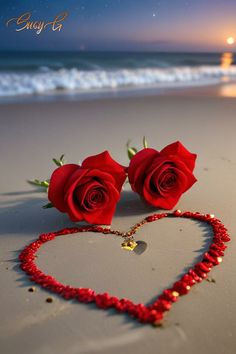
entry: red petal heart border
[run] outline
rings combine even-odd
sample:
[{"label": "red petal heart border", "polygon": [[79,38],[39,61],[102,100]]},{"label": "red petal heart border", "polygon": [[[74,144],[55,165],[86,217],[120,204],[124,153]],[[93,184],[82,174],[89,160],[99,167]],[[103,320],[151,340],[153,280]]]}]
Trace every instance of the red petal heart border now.
[{"label": "red petal heart border", "polygon": [[127,235],[132,235],[136,233],[137,229],[147,223],[159,220],[165,217],[175,217],[188,218],[204,222],[211,226],[213,233],[213,240],[208,250],[203,256],[201,261],[196,264],[185,274],[170,288],[164,290],[151,305],[135,304],[130,300],[125,298],[120,299],[107,293],[100,294],[96,294],[95,291],[89,288],[77,288],[62,284],[50,275],[44,274],[35,264],[36,253],[41,246],[47,242],[52,240],[56,237],[82,232],[94,232],[122,236],[122,232],[101,227],[87,226],[68,228],[55,232],[41,234],[37,240],[29,244],[19,255],[20,265],[21,269],[30,276],[30,280],[38,284],[45,289],[57,294],[68,300],[73,299],[85,303],[95,303],[98,308],[105,309],[112,308],[121,313],[125,313],[138,320],[142,323],[148,323],[157,326],[161,324],[164,315],[181,296],[186,295],[195,284],[200,282],[207,277],[212,268],[221,263],[224,252],[227,247],[225,243],[230,241],[228,231],[220,220],[216,218],[211,214],[202,214],[198,212],[183,212],[177,210],[172,213],[164,213],[154,214],[147,217],[130,229]]}]

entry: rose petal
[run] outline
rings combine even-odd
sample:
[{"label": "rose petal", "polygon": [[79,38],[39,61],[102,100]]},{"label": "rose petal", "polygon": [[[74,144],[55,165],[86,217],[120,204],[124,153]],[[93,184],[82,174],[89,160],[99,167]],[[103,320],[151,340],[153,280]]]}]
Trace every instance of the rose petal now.
[{"label": "rose petal", "polygon": [[[159,165],[148,175],[150,178],[150,184],[155,186],[156,190],[160,192],[160,194],[164,196],[165,195],[167,191],[161,186],[163,176],[166,176],[166,174],[170,174],[175,176],[176,178],[175,167],[176,166],[173,166],[172,162],[167,161],[163,160],[161,165]],[[172,192],[174,188],[174,186],[172,186],[171,191]]]},{"label": "rose petal", "polygon": [[77,187],[74,194],[77,198],[73,198],[77,200],[80,207],[81,208],[89,211],[90,209],[91,211],[91,207],[88,206],[89,202],[88,197],[89,192],[92,191],[96,190],[104,192],[105,189],[104,186],[96,181],[89,181],[87,183]]},{"label": "rose petal", "polygon": [[81,207],[76,201],[74,197],[74,195],[75,191],[78,186],[82,186],[89,181],[91,181],[91,177],[87,177],[87,175],[89,171],[86,169],[81,168],[80,171],[76,171],[74,175],[69,180],[64,189],[64,202],[66,206],[66,211],[70,217],[72,221],[79,221],[83,220],[82,211],[81,212]]},{"label": "rose petal", "polygon": [[[166,191],[160,190],[159,186],[157,185],[156,190],[157,188],[156,193],[151,187],[151,180],[154,176],[149,174],[145,181],[144,185],[143,186],[143,196],[148,203],[156,207],[161,207],[166,209],[170,209],[172,206],[170,207],[175,200],[177,202],[183,192],[182,191],[181,184],[179,180],[177,180],[175,185],[170,191]],[[154,173],[155,174],[159,171],[160,176],[162,173],[162,169],[160,168],[159,170],[155,170]],[[185,185],[186,185],[186,179],[184,176],[184,178],[181,182]],[[156,182],[158,184],[158,178]]]},{"label": "rose petal", "polygon": [[85,159],[82,164],[82,167],[88,169],[97,169],[101,171],[103,171],[112,175],[115,177],[115,182],[116,188],[120,191],[122,187],[126,177],[126,167],[123,166],[118,163],[114,160],[113,160],[108,151],[105,151],[97,155],[91,156]]},{"label": "rose petal", "polygon": [[85,206],[89,209],[94,209],[98,210],[99,208],[103,208],[105,203],[107,202],[108,198],[107,192],[102,188],[96,188],[92,190],[89,190],[87,194],[84,202]]},{"label": "rose petal", "polygon": [[154,157],[159,156],[159,152],[153,149],[149,148],[145,148],[134,155],[135,156],[131,159],[130,164],[128,170],[128,176],[131,187],[133,190],[139,193],[142,190],[144,181],[144,174],[147,169],[153,161]]},{"label": "rose petal", "polygon": [[108,194],[109,198],[106,203],[105,202],[104,208],[100,208],[95,212],[93,212],[83,211],[83,217],[85,221],[91,224],[103,224],[110,225],[116,208],[117,203],[120,198],[120,194],[114,186],[114,185],[109,182],[106,182],[107,196]]},{"label": "rose petal", "polygon": [[52,174],[50,180],[49,188],[48,193],[48,198],[56,208],[62,212],[65,212],[66,210],[64,199],[64,187],[68,180],[75,171],[80,170],[80,166],[75,164],[66,164],[56,169]]},{"label": "rose petal", "polygon": [[[82,209],[81,206],[77,204],[74,197],[75,189],[85,184],[94,183],[100,183],[104,186],[112,186],[112,192],[119,196],[116,202],[119,200],[120,195],[116,188],[115,183],[115,178],[111,175],[109,173],[103,172],[97,169],[91,170],[90,171],[82,168],[81,171],[82,175],[76,172],[79,179],[71,178],[75,181],[70,185],[69,180],[67,187],[66,186],[65,202],[67,206],[66,211],[69,215],[72,221],[77,221],[84,220],[90,223],[89,219],[90,220],[96,220],[97,211],[88,211],[91,215],[93,212],[94,216],[87,216],[86,211]],[[104,224],[113,217],[110,217],[111,211],[106,209],[107,217],[104,213]],[[109,193],[108,191],[109,199],[110,197]],[[98,215],[98,219],[100,220]]]},{"label": "rose petal", "polygon": [[171,164],[173,168],[178,168],[178,170],[182,171],[187,177],[188,178],[188,182],[184,189],[184,191],[188,190],[190,188],[189,185],[192,186],[197,180],[190,169],[186,166],[185,162],[182,161],[182,159],[179,159],[178,156],[173,156],[166,158],[168,157],[163,156],[159,155],[161,156],[155,158],[149,168],[146,172],[147,175],[152,174],[154,169],[156,169],[156,166],[159,166],[165,163]]},{"label": "rose petal", "polygon": [[167,171],[160,176],[158,183],[159,189],[166,192],[167,191],[173,190],[176,184],[176,174],[175,174],[173,169],[170,170],[172,171]]},{"label": "rose petal", "polygon": [[188,151],[181,142],[178,141],[171,144],[170,144],[160,151],[160,155],[168,157],[169,156],[175,155],[184,162],[191,172],[193,171],[195,166],[195,162],[197,155]]},{"label": "rose petal", "polygon": [[108,181],[112,184],[113,184],[116,189],[116,183],[115,176],[107,172],[97,169],[91,169],[93,170],[88,170],[87,175],[86,173],[86,178],[93,178],[100,183],[103,183],[103,181]]},{"label": "rose petal", "polygon": [[[179,161],[177,157],[173,157],[171,161],[165,160],[164,156],[159,158],[155,159],[153,163],[147,171],[147,176],[143,185],[142,195],[148,203],[156,207],[167,209],[172,209],[177,203],[181,195],[193,185],[196,181],[196,179],[190,170],[186,166],[182,161]],[[176,176],[176,182],[174,186],[170,189],[165,191],[159,187],[160,178],[166,171],[168,174],[168,169],[171,169]],[[156,192],[153,190],[152,185],[156,183]]]}]

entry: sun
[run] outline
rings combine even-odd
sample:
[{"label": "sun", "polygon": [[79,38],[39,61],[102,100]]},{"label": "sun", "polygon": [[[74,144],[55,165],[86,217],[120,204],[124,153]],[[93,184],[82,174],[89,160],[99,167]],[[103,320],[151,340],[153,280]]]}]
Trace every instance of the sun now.
[{"label": "sun", "polygon": [[236,42],[235,41],[234,37],[231,36],[226,39],[228,40],[226,40],[228,45],[232,45]]}]

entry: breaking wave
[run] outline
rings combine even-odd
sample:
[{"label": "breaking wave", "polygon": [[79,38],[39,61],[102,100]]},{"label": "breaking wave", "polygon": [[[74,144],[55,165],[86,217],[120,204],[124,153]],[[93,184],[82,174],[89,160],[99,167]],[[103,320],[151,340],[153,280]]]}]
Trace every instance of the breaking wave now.
[{"label": "breaking wave", "polygon": [[7,96],[30,95],[52,93],[59,91],[68,93],[77,91],[82,92],[91,92],[95,90],[117,89],[122,88],[172,87],[179,86],[203,85],[220,82],[227,77],[229,79],[236,79],[236,65],[225,68],[216,65],[214,66],[194,66],[196,67],[185,66],[162,68],[141,68],[131,69],[101,70],[84,71],[77,68],[53,70],[43,67],[40,71],[26,72],[0,72],[0,96]]}]

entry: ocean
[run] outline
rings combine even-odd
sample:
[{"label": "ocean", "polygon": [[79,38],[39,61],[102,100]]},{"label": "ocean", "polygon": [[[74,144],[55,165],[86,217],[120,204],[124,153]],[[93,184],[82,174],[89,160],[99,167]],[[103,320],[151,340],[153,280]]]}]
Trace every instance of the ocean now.
[{"label": "ocean", "polygon": [[222,65],[222,53],[169,53],[117,52],[0,52],[0,98],[11,97],[43,95],[62,93],[67,95],[74,94],[99,94],[105,91],[118,92],[123,89],[129,90],[157,88],[170,88],[214,84],[223,81],[236,79],[236,67],[233,63],[233,55],[225,52],[226,59]]}]

